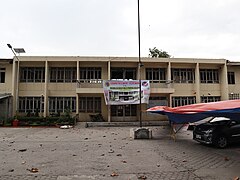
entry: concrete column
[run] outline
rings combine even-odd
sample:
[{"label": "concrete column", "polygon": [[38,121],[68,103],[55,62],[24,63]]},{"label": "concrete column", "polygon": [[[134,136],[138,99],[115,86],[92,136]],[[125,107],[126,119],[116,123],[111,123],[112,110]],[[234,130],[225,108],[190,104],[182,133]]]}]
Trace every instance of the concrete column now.
[{"label": "concrete column", "polygon": [[16,114],[19,110],[19,89],[20,75],[20,61],[18,57],[17,60],[18,58],[17,65],[16,80],[16,90],[15,101],[16,99],[15,103],[16,107],[15,106],[16,110]]},{"label": "concrete column", "polygon": [[221,65],[220,72],[221,72],[220,77],[221,78],[220,81],[221,85],[220,83],[221,87],[220,85],[221,89],[221,100],[227,100],[229,99],[228,95],[229,95],[228,85],[227,76],[227,66],[225,61],[225,63],[222,67]]},{"label": "concrete column", "polygon": [[44,94],[44,111],[43,116],[46,117],[48,113],[48,89],[49,75],[48,61],[46,59],[45,64],[45,79]]},{"label": "concrete column", "polygon": [[195,70],[195,91],[196,99],[196,103],[200,103],[201,102],[200,93],[200,76],[199,63],[196,63]]},{"label": "concrete column", "polygon": [[[112,79],[111,78],[111,63],[112,62],[108,61],[108,80]],[[108,122],[111,122],[111,105],[108,105]]]},{"label": "concrete column", "polygon": [[[79,61],[77,61],[77,88],[81,87],[79,85],[80,74],[79,69]],[[79,114],[79,100],[77,92],[76,95],[76,114]]]},{"label": "concrete column", "polygon": [[17,80],[16,75],[16,61],[14,57],[13,62],[12,77],[12,94],[13,98],[12,103],[13,110],[13,114],[15,114],[17,110],[16,101],[16,78]]},{"label": "concrete column", "polygon": [[171,81],[171,62],[168,62],[167,71],[167,81]]},{"label": "concrete column", "polygon": [[[167,71],[167,79],[166,77],[167,81],[167,88],[172,88],[173,86],[173,82],[171,82],[171,62],[168,62]],[[171,94],[169,94],[168,97],[168,106],[171,107],[172,107],[172,101]]]},{"label": "concrete column", "polygon": [[79,62],[80,61],[75,62],[77,63],[77,83],[79,81],[80,77]]},{"label": "concrete column", "polygon": [[112,62],[108,61],[108,80],[112,79],[111,78],[111,63]]}]

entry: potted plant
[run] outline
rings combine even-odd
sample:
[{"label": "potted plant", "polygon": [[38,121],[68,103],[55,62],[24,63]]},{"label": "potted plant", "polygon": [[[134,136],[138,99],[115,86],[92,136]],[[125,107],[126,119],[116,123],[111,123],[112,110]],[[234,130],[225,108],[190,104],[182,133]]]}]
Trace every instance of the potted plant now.
[{"label": "potted plant", "polygon": [[13,127],[17,127],[19,123],[19,119],[18,121],[17,116],[14,116],[14,118],[12,122]]}]

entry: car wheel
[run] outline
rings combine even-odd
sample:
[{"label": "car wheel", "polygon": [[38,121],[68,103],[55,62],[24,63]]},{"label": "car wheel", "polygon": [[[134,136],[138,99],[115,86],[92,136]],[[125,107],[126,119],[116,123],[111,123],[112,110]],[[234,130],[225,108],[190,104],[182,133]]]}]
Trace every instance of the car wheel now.
[{"label": "car wheel", "polygon": [[215,144],[216,144],[217,147],[221,148],[225,148],[228,144],[227,138],[224,136],[219,136],[216,140]]}]

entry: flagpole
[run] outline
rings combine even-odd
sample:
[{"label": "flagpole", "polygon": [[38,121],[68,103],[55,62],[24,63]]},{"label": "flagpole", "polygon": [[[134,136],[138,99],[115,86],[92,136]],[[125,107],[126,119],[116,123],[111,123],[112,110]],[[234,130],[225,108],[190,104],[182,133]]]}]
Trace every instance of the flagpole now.
[{"label": "flagpole", "polygon": [[139,49],[138,54],[138,58],[139,74],[139,124],[141,129],[142,125],[142,111],[141,106],[142,102],[141,99],[142,95],[141,86],[141,69],[142,65],[141,60],[141,51],[140,36],[140,11],[139,0],[138,1],[138,51]]}]

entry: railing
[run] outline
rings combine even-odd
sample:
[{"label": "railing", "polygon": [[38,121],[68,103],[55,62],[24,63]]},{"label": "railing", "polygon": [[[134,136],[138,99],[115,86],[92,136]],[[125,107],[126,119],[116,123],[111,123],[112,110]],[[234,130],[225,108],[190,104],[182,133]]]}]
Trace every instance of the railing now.
[{"label": "railing", "polygon": [[98,79],[80,79],[78,80],[77,81],[77,88],[83,88],[90,87],[88,88],[93,87],[100,87],[98,88],[102,87],[102,81],[104,80]]},{"label": "railing", "polygon": [[153,88],[173,88],[173,81],[171,80],[149,80],[150,82],[150,87]]},{"label": "railing", "polygon": [[[102,84],[103,80],[99,79],[79,79],[77,82],[77,88],[102,88]],[[173,81],[171,80],[150,80],[148,81],[152,84],[150,84],[150,87],[155,88],[173,88]]]}]

